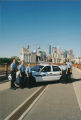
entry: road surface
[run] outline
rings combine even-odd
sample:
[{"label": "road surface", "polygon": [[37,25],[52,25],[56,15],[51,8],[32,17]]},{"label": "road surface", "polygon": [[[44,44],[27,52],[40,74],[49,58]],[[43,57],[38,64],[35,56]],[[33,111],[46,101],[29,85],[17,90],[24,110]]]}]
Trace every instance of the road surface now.
[{"label": "road surface", "polygon": [[[30,112],[22,119],[25,120],[81,120],[81,113],[79,105],[77,99],[74,88],[73,84],[77,84],[75,83],[80,82],[81,84],[81,73],[77,72],[78,71],[73,71],[73,77],[77,78],[72,80],[74,81],[71,83],[64,84],[62,83],[52,84],[48,85],[48,87],[42,96],[38,101],[32,108]],[[80,89],[81,91],[81,88]]]}]

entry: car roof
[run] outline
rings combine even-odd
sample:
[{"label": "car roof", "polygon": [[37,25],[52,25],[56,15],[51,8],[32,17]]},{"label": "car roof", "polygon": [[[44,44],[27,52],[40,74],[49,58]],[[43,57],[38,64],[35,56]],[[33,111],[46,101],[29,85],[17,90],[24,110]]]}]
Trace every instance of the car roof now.
[{"label": "car roof", "polygon": [[57,66],[59,65],[47,64],[40,64],[38,65],[45,66]]}]

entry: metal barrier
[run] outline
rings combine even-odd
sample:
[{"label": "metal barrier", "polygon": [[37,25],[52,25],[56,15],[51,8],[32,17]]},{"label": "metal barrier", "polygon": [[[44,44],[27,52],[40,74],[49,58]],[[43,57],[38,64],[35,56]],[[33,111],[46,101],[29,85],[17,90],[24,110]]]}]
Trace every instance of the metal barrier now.
[{"label": "metal barrier", "polygon": [[75,67],[81,69],[81,64],[71,64]]},{"label": "metal barrier", "polygon": [[8,75],[9,69],[8,70],[9,65],[6,63],[4,64],[0,64],[0,82],[1,82],[8,79]]}]

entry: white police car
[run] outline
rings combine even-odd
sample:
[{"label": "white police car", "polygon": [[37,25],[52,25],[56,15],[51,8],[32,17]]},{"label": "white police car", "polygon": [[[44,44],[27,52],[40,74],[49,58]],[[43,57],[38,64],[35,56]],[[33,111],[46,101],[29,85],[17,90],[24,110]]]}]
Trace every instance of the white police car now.
[{"label": "white police car", "polygon": [[50,81],[60,80],[62,75],[62,73],[60,67],[56,65],[42,64],[38,65],[37,65],[33,67],[32,68],[32,76],[34,77],[36,82]]},{"label": "white police car", "polygon": [[[61,68],[59,66],[55,65],[43,64],[39,64],[41,65],[37,65],[31,68],[32,70],[32,75],[34,79],[34,82],[38,82],[49,81],[53,81],[60,80],[62,76]],[[9,74],[8,79],[11,80],[12,79],[11,74]],[[18,77],[19,73],[18,71],[16,74],[16,79]]]}]

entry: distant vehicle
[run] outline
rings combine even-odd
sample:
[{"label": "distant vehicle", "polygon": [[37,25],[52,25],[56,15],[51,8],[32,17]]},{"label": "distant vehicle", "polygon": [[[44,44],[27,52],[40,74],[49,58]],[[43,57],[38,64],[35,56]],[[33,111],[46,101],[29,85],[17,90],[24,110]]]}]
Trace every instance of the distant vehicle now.
[{"label": "distant vehicle", "polygon": [[38,65],[37,65],[33,67],[32,68],[32,75],[35,79],[36,82],[51,81],[60,80],[62,75],[60,67],[56,65],[42,64]]}]

